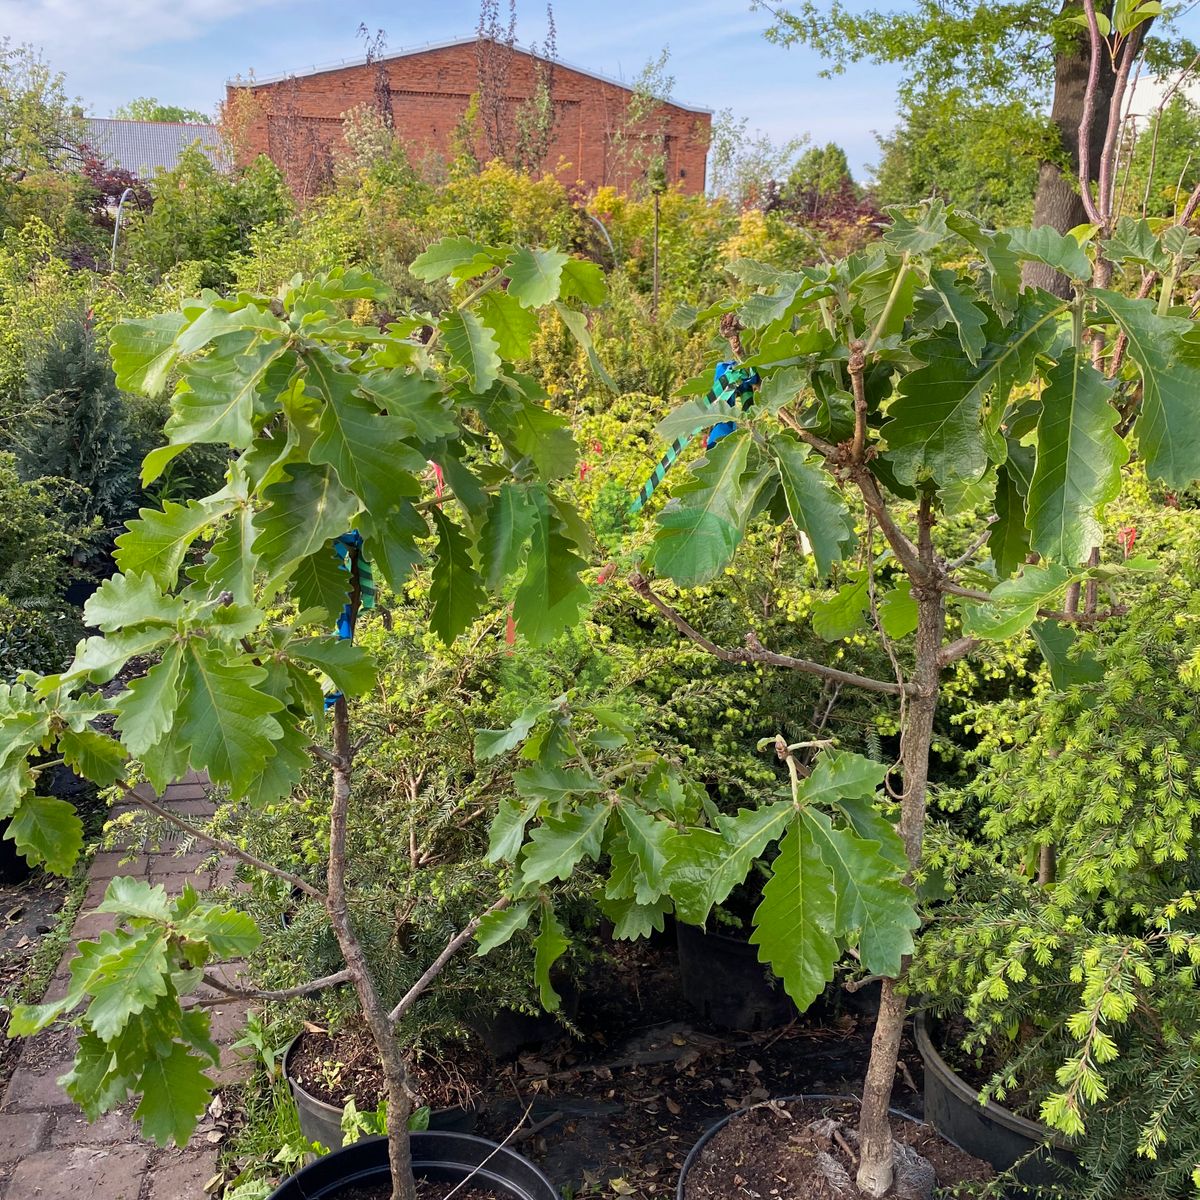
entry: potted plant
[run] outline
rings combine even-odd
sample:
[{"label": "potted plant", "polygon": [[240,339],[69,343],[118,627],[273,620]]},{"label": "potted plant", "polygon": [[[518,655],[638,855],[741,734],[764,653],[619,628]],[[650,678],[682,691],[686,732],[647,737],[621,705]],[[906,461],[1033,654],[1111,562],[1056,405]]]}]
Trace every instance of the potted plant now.
[{"label": "potted plant", "polygon": [[[812,1003],[849,950],[864,973],[881,978],[881,1001],[858,1122],[851,1145],[856,1186],[867,1197],[883,1197],[893,1182],[895,1141],[888,1108],[907,1009],[903,988],[918,919],[913,888],[920,880],[933,729],[946,669],[981,646],[1032,629],[1047,659],[1060,661],[1076,634],[1117,613],[1124,561],[1100,564],[1101,514],[1122,489],[1123,469],[1134,445],[1149,477],[1181,489],[1200,475],[1200,446],[1191,435],[1200,385],[1196,320],[1176,307],[1181,273],[1192,268],[1200,241],[1186,227],[1200,204],[1200,187],[1166,228],[1113,213],[1111,188],[1094,195],[1086,162],[1080,171],[1085,200],[1096,228],[1063,235],[1048,227],[996,232],[934,200],[916,211],[895,209],[881,243],[845,260],[791,271],[742,260],[729,269],[749,290],[707,309],[729,343],[724,385],[709,372],[683,386],[691,398],[658,426],[672,459],[696,432],[730,422],[674,488],[632,587],[681,636],[727,663],[800,672],[903,701],[900,755],[894,769],[802,738],[772,741],[790,787],[770,804],[716,816],[713,828],[659,818],[645,828],[639,864],[657,868],[643,895],[646,908],[704,918],[772,842],[780,846],[751,937],[801,1009]],[[894,674],[880,679],[789,653],[751,633],[743,645],[724,645],[687,621],[649,571],[681,588],[707,585],[726,568],[750,525],[760,519],[795,528],[823,574],[838,571],[837,594],[814,608],[814,627],[832,644],[865,627],[886,646]],[[517,884],[529,886],[600,855],[610,826],[626,815],[619,801],[590,787],[533,824],[525,849],[515,850]],[[1118,65],[1118,107],[1145,15],[1123,9],[1107,33],[1084,0],[1095,62],[1109,54]],[[979,512],[976,533],[965,549],[950,551],[938,535],[943,513]],[[1021,284],[1022,263],[1047,265],[1070,280],[1066,298]],[[1134,297],[1110,288],[1118,270],[1140,280]],[[1115,126],[1100,176],[1111,181]],[[1091,106],[1079,142],[1089,144]]]},{"label": "potted plant", "polygon": [[[987,763],[964,797],[982,816],[984,841],[970,848],[934,845],[933,857],[970,864],[924,934],[913,967],[913,986],[935,999],[924,1052],[934,1070],[942,1119],[983,1150],[989,1138],[1019,1154],[1031,1151],[1004,1133],[1040,1121],[1070,1145],[1080,1177],[1071,1194],[1113,1194],[1164,1197],[1188,1193],[1200,1148],[1200,1126],[1193,1117],[1200,1095],[1195,1079],[1197,1002],[1194,978],[1198,948],[1194,896],[1200,876],[1192,829],[1200,812],[1192,780],[1200,763],[1200,734],[1196,727],[1198,625],[1191,602],[1200,551],[1192,510],[1174,524],[1180,537],[1165,553],[1164,574],[1113,628],[1081,638],[1073,680],[1040,696],[1035,711],[1000,712],[979,751]],[[1052,870],[1046,870],[1046,846],[1054,847]]]},{"label": "potted plant", "polygon": [[[69,669],[48,678],[28,674],[0,692],[0,784],[17,848],[57,871],[69,871],[81,847],[81,824],[68,802],[39,796],[31,758],[48,749],[94,783],[120,787],[132,762],[154,789],[195,768],[249,806],[279,801],[315,760],[326,771],[329,836],[325,878],[319,883],[271,863],[162,809],[149,789],[124,787],[135,804],[323,906],[344,960],[341,970],[285,990],[295,996],[349,983],[380,1054],[387,1086],[387,1175],[394,1200],[416,1196],[407,1129],[412,1105],[396,1023],[485,918],[502,919],[509,903],[502,897],[457,932],[396,1005],[385,1006],[365,958],[347,885],[347,835],[359,749],[351,699],[373,685],[375,663],[351,635],[369,610],[374,569],[397,591],[427,562],[428,627],[446,643],[468,628],[492,596],[510,596],[516,632],[540,645],[574,621],[585,599],[585,529],[558,482],[573,473],[577,452],[565,420],[548,409],[537,385],[510,365],[525,356],[539,321],[556,315],[589,351],[586,317],[570,302],[600,303],[605,286],[599,268],[552,250],[511,249],[446,238],[412,265],[422,279],[449,279],[457,299],[443,315],[402,318],[381,329],[372,318],[385,293],[373,279],[353,270],[294,280],[274,296],[205,294],[174,312],[117,326],[111,349],[119,387],[154,397],[175,377],[166,445],[149,453],[143,466],[144,487],[191,444],[217,444],[232,450],[224,488],[210,496],[143,510],[117,542],[117,573],[88,600],[87,621],[103,632],[82,642]],[[78,1027],[78,1057],[63,1086],[92,1117],[136,1094],[143,1133],[161,1142],[185,1142],[213,1089],[205,1070],[214,1060],[207,1010],[183,1002],[204,981],[230,999],[286,997],[223,985],[206,967],[254,952],[260,937],[250,918],[186,891],[176,899],[141,881],[117,878],[99,908],[117,915],[118,929],[80,947],[66,997],[55,1003],[15,1010],[9,1032],[28,1035],[60,1020]],[[135,654],[157,657],[156,664],[115,699],[94,692]],[[115,713],[117,739],[101,735],[88,724],[101,713]]]}]

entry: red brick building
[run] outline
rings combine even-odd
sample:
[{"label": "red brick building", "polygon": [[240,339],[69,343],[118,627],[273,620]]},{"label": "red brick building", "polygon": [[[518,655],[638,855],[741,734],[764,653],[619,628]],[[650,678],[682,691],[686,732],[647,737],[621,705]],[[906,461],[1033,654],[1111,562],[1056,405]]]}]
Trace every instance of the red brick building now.
[{"label": "red brick building", "polygon": [[[414,162],[452,158],[452,141],[472,98],[480,89],[479,40],[471,38],[383,56],[373,63],[364,59],[267,80],[231,81],[227,88],[228,108],[240,128],[241,154],[248,159],[265,152],[279,165],[300,195],[311,193],[341,142],[343,114],[359,106],[389,104],[396,133],[407,145]],[[555,171],[565,183],[580,182],[590,190],[607,184],[626,190],[642,172],[649,153],[664,155],[668,184],[690,193],[703,192],[712,111],[665,101],[631,131],[626,115],[633,92],[629,87],[591,72],[555,61],[550,77],[554,117],[553,132],[542,169]],[[504,58],[504,106],[510,126],[520,105],[534,95],[547,63],[521,47],[494,47]],[[486,146],[476,148],[486,158]]]}]

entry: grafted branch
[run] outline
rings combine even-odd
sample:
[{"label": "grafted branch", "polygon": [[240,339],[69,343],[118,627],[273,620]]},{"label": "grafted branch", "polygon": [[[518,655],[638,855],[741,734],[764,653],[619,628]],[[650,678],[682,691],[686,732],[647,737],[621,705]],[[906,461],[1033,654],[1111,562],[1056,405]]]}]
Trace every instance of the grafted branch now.
[{"label": "grafted branch", "polygon": [[743,665],[763,664],[776,666],[814,675],[839,684],[859,687],[866,690],[893,695],[905,694],[912,689],[892,681],[885,681],[834,668],[818,662],[776,653],[765,648],[753,632],[747,635],[745,648],[731,649],[717,645],[697,630],[675,609],[653,591],[648,580],[636,571],[629,579],[631,588],[650,603],[685,637],[721,661]]}]

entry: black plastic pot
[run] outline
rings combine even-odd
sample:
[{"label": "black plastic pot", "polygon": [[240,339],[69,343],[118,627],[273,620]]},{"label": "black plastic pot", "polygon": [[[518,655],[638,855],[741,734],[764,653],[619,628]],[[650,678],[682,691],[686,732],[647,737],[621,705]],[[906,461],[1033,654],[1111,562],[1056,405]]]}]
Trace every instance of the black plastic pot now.
[{"label": "black plastic pot", "polygon": [[[727,1115],[709,1127],[690,1151],[682,1167],[676,1191],[676,1200],[685,1200],[686,1181],[690,1171],[706,1144],[727,1124],[751,1111],[755,1106],[748,1106]],[[807,1094],[803,1095],[774,1098],[774,1102],[782,1104],[793,1102],[834,1102],[843,1103],[854,1098],[854,1096],[825,1094]],[[920,1124],[916,1117],[892,1107],[889,1111],[891,1115]]]},{"label": "black plastic pot", "polygon": [[[410,1135],[414,1174],[419,1179],[457,1183],[472,1175],[471,1186],[491,1192],[500,1200],[559,1200],[559,1192],[539,1169],[512,1150],[471,1135],[432,1131]],[[386,1138],[370,1138],[323,1157],[280,1185],[268,1200],[335,1200],[346,1190],[354,1186],[386,1185],[390,1179]]]},{"label": "black plastic pot", "polygon": [[1046,1186],[1062,1180],[1063,1168],[1075,1167],[1076,1160],[1059,1136],[1046,1126],[1023,1117],[994,1102],[980,1104],[978,1090],[964,1081],[941,1056],[930,1038],[930,1022],[924,1012],[918,1012],[915,1019],[916,1045],[924,1064],[924,1103],[926,1118],[936,1131],[968,1153],[988,1162],[999,1171],[1007,1171],[1020,1161],[1014,1175],[1019,1184],[1029,1187]]},{"label": "black plastic pot", "polygon": [[[283,1058],[284,1074],[297,1109],[301,1131],[307,1140],[335,1150],[342,1146],[343,1136],[341,1127],[342,1109],[317,1098],[303,1088],[293,1077],[290,1065],[292,1055],[301,1034],[288,1045]],[[430,1110],[429,1129],[433,1131],[469,1134],[476,1128],[477,1114],[474,1108],[455,1107]]]},{"label": "black plastic pot", "polygon": [[701,1015],[720,1028],[755,1031],[786,1023],[797,1016],[797,1009],[778,980],[771,975],[770,968],[758,961],[757,948],[746,941],[676,922],[676,932],[681,982],[685,996]]}]

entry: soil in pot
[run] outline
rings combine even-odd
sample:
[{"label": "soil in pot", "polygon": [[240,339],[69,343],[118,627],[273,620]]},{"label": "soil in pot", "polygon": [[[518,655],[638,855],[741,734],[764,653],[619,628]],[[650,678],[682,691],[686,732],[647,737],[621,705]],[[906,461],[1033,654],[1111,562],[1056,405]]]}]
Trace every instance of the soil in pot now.
[{"label": "soil in pot", "polygon": [[[774,1102],[758,1106],[728,1121],[709,1138],[690,1165],[684,1185],[684,1200],[800,1200],[850,1200],[859,1195],[852,1182],[857,1166],[852,1145],[841,1133],[829,1134],[819,1129],[823,1120],[831,1117],[852,1131],[858,1119],[857,1102],[829,1099]],[[959,1186],[989,1180],[996,1174],[988,1164],[970,1157],[940,1137],[928,1126],[894,1116],[891,1122],[895,1139],[932,1164],[942,1196],[954,1196]],[[838,1182],[829,1160],[844,1173],[844,1182]]]}]

